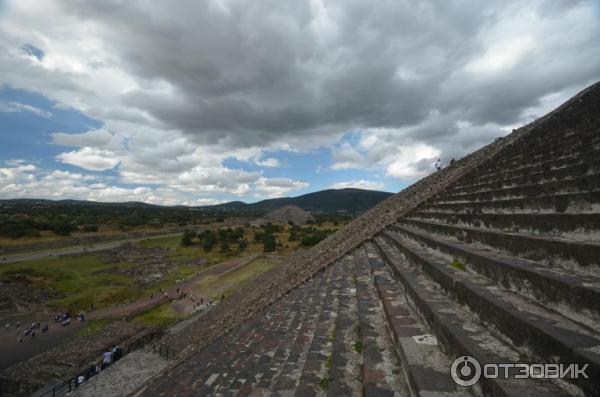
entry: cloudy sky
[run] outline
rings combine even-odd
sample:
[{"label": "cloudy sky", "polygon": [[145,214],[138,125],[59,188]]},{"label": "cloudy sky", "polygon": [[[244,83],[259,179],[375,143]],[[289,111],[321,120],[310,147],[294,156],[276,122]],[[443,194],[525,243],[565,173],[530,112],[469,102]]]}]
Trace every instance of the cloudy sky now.
[{"label": "cloudy sky", "polygon": [[249,202],[271,197],[297,195],[327,188],[357,187],[395,192],[430,172],[438,156],[444,161],[460,157],[548,111],[600,77],[600,3],[596,0],[500,1],[348,0],[216,0],[208,1],[80,0],[0,0],[0,198],[36,197],[57,199],[70,198],[109,201],[135,200],[161,204],[201,205],[238,199]]}]

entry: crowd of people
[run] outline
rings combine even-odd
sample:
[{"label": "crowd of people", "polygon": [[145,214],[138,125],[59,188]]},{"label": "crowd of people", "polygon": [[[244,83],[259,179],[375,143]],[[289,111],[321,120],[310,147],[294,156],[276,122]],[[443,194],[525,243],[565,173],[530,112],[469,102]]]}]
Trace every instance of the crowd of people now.
[{"label": "crowd of people", "polygon": [[[17,339],[18,343],[23,343],[24,338],[28,337],[31,339],[35,339],[36,335],[36,332],[40,332],[43,334],[49,331],[49,327],[47,323],[42,324],[39,322],[32,322],[31,325],[26,327],[21,330],[22,325],[20,321],[15,322],[15,328],[17,332]],[[10,323],[5,323],[5,331],[10,331],[12,327]]]},{"label": "crowd of people", "polygon": [[123,350],[119,345],[115,345],[103,352],[102,357],[98,362],[91,362],[87,369],[75,377],[75,386],[78,386],[84,383],[97,374],[106,369],[121,358],[123,357]]},{"label": "crowd of people", "polygon": [[[17,339],[18,343],[23,343],[26,338],[35,339],[37,334],[40,333],[44,334],[50,331],[49,323],[41,323],[38,321],[32,322],[30,326],[22,328],[23,324],[18,320],[14,325],[17,332]],[[71,315],[67,312],[59,313],[54,316],[54,320],[56,323],[60,323],[61,327],[68,327],[71,323]],[[86,320],[86,313],[82,311],[74,316],[75,318],[82,322]],[[7,322],[4,327],[6,332],[12,329],[13,325]]]}]

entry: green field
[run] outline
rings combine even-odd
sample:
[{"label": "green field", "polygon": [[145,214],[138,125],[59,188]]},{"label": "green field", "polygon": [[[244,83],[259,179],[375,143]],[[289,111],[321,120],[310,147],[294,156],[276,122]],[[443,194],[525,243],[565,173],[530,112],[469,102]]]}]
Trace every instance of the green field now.
[{"label": "green field", "polygon": [[[201,243],[197,241],[186,247],[181,247],[181,236],[167,236],[147,239],[135,243],[137,247],[149,249],[149,256],[155,255],[150,250],[161,248],[160,255],[163,260],[173,265],[155,282],[140,287],[133,275],[121,273],[124,269],[134,270],[143,262],[144,252],[126,257],[126,261],[112,262],[106,254],[100,253],[55,257],[5,264],[0,269],[0,282],[14,284],[28,288],[38,288],[49,292],[48,302],[42,302],[52,309],[65,309],[71,311],[90,310],[93,304],[95,309],[126,303],[184,280],[200,271],[218,263],[257,254],[263,252],[263,244],[254,240],[255,233],[261,232],[261,228],[245,227],[243,237],[248,243],[246,249],[240,252],[237,244],[231,244],[229,252],[221,252],[220,247],[216,245],[209,253],[203,250]],[[264,261],[254,261],[247,266],[234,272],[215,278],[206,278],[197,289],[206,291],[205,296],[217,297],[223,294],[228,295],[245,283],[274,265]],[[284,229],[275,235],[279,243],[277,251],[280,255],[287,255],[297,248],[298,242],[289,241],[289,226],[285,225]],[[203,263],[191,264],[199,258],[205,259]],[[325,227],[334,225],[321,225]]]}]

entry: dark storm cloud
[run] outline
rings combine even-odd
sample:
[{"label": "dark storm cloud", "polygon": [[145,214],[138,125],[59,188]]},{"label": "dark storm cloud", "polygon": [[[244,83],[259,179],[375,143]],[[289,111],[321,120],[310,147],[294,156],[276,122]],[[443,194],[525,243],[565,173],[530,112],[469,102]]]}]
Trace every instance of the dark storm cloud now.
[{"label": "dark storm cloud", "polygon": [[[434,144],[452,138],[454,147],[471,146],[473,137],[459,132],[454,123],[463,120],[481,126],[491,123],[506,125],[520,121],[524,109],[540,105],[540,99],[545,95],[583,85],[599,77],[600,53],[596,42],[599,31],[587,18],[584,25],[572,26],[578,15],[561,18],[590,3],[563,1],[535,2],[527,5],[517,2],[446,1],[442,2],[404,1],[324,1],[324,6],[306,1],[282,1],[158,2],[65,1],[65,9],[90,22],[111,46],[123,67],[147,83],[148,87],[163,83],[169,90],[138,89],[123,96],[123,103],[148,113],[162,128],[179,130],[201,143],[226,139],[233,146],[264,145],[293,137],[338,134],[344,131],[377,127],[398,129],[410,127],[409,139]],[[440,118],[431,122],[432,113]]]}]

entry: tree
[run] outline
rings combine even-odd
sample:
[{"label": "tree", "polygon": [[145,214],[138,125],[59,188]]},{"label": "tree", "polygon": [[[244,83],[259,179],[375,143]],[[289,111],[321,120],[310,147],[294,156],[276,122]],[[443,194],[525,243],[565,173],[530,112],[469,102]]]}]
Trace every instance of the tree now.
[{"label": "tree", "polygon": [[263,242],[263,252],[271,252],[275,251],[277,244],[276,240],[274,236],[270,234],[265,234],[262,240]]},{"label": "tree", "polygon": [[62,236],[70,236],[71,234],[75,229],[74,225],[71,224],[63,221],[55,223],[52,227],[52,231],[56,234]]},{"label": "tree", "polygon": [[230,248],[229,244],[227,240],[223,240],[221,243],[221,253],[227,254],[230,252]]},{"label": "tree", "polygon": [[216,243],[217,241],[217,237],[215,233],[211,231],[207,230],[204,234],[203,236],[202,243],[203,248],[205,252],[210,252]]},{"label": "tree", "polygon": [[97,232],[99,229],[98,225],[94,224],[90,224],[88,225],[84,225],[83,227],[83,231],[88,232]]},{"label": "tree", "polygon": [[244,239],[240,239],[238,243],[238,248],[239,252],[244,252],[247,247],[248,244],[246,240]]},{"label": "tree", "polygon": [[181,242],[181,245],[185,247],[192,245],[193,241],[193,240],[196,236],[196,234],[192,231],[188,230],[184,230]]}]

